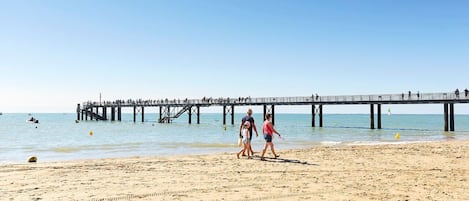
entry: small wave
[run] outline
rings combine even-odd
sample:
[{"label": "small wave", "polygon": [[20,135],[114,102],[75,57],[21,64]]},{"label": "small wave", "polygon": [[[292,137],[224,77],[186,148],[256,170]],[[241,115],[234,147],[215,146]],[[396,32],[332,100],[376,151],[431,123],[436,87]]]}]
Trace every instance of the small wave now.
[{"label": "small wave", "polygon": [[166,148],[175,148],[182,147],[199,148],[227,148],[237,146],[236,144],[214,143],[164,143],[166,144],[162,144],[159,146]]},{"label": "small wave", "polygon": [[79,148],[67,147],[61,147],[57,148],[54,148],[53,150],[54,152],[65,153],[70,153],[79,152],[80,150]]},{"label": "small wave", "polygon": [[320,142],[321,145],[332,146],[339,145],[343,143],[344,142],[336,141],[324,141]]},{"label": "small wave", "polygon": [[389,145],[406,144],[422,143],[435,142],[433,141],[354,141],[356,142],[345,143],[345,145],[352,146],[356,146],[365,145],[363,146],[370,145]]},{"label": "small wave", "polygon": [[238,146],[234,144],[230,144],[214,143],[196,143],[188,145],[191,147],[198,148],[223,148],[236,146]]}]

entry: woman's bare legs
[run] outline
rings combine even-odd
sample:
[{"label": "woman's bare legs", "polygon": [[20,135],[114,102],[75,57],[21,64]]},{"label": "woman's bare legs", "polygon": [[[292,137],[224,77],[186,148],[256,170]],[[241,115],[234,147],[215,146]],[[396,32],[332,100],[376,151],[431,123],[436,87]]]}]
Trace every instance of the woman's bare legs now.
[{"label": "woman's bare legs", "polygon": [[274,158],[280,157],[275,153],[274,146],[274,145],[271,141],[270,143],[271,150],[272,154],[276,157]]},{"label": "woman's bare legs", "polygon": [[[247,149],[246,147],[247,150],[251,149],[251,146],[249,142],[247,145],[246,143]],[[249,150],[248,153],[248,159],[251,159],[251,155]]]},{"label": "woman's bare legs", "polygon": [[240,159],[240,154],[245,152],[246,148],[246,145],[244,145],[242,150],[241,151],[237,153],[237,158]]},{"label": "woman's bare legs", "polygon": [[266,142],[266,145],[265,143],[264,148],[262,152],[261,159],[261,160],[265,160],[264,156],[267,149],[269,145],[270,144]]}]

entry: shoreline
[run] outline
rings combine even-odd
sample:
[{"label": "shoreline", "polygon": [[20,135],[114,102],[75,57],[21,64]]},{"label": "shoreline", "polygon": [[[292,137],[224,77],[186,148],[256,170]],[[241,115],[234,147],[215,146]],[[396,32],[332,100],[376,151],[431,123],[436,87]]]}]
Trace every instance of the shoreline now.
[{"label": "shoreline", "polygon": [[[305,150],[324,147],[335,148],[339,147],[362,146],[374,146],[397,145],[416,144],[439,143],[449,142],[456,141],[465,141],[469,142],[469,139],[448,139],[444,140],[408,141],[362,141],[348,142],[328,141],[309,143],[299,145],[295,145],[293,148],[287,144],[287,148],[283,149],[280,147],[279,151],[286,151]],[[230,154],[235,152],[224,151],[218,150],[206,150],[206,152],[202,151],[201,153],[173,153],[167,154],[155,155],[125,156],[108,157],[98,158],[86,158],[66,159],[48,160],[41,162],[43,157],[38,157],[38,161],[37,164],[68,163],[90,161],[109,160],[145,158],[147,159],[165,157],[174,157],[197,156],[206,156],[224,154]],[[28,163],[26,157],[22,162],[12,161],[8,161],[0,162],[0,167],[7,165],[20,165],[35,164],[33,163]],[[256,143],[256,146],[254,150],[257,153],[261,151],[264,145],[263,143]],[[225,149],[236,149],[236,151],[242,148],[233,144],[233,146],[226,146]],[[276,150],[279,148],[276,146]]]},{"label": "shoreline", "polygon": [[226,153],[177,156],[113,158],[30,164],[18,164],[0,165],[0,182],[4,198],[14,200],[162,200],[256,200],[404,200],[462,200],[466,198],[469,187],[469,140],[457,140],[453,141],[382,145],[323,146],[301,149],[279,150],[280,159],[271,159],[263,163],[257,156],[254,160],[236,159],[235,153]]}]

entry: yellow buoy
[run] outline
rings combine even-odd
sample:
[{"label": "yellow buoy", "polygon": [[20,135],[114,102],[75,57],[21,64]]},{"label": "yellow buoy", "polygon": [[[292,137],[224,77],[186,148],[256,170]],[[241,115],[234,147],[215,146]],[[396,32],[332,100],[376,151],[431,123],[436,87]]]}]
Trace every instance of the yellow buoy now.
[{"label": "yellow buoy", "polygon": [[91,130],[90,129],[89,135],[92,136],[93,135],[93,131]]},{"label": "yellow buoy", "polygon": [[397,140],[401,139],[400,138],[400,133],[396,133],[395,138]]}]

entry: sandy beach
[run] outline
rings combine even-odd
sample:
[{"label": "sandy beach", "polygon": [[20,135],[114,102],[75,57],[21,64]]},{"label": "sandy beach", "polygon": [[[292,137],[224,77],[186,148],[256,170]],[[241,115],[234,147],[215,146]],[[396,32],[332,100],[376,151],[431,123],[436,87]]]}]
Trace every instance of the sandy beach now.
[{"label": "sandy beach", "polygon": [[343,146],[316,147],[298,150],[278,150],[281,155],[279,159],[269,159],[264,162],[257,157],[251,160],[245,159],[236,159],[235,153],[189,156],[137,158],[128,158],[42,163],[30,164],[0,165],[0,200],[469,200],[469,141],[450,141],[427,143],[389,145]]}]

